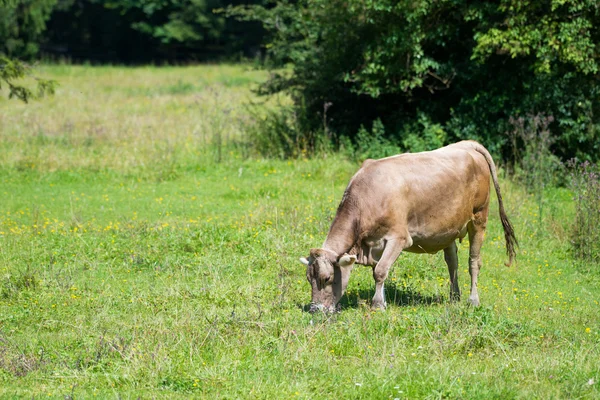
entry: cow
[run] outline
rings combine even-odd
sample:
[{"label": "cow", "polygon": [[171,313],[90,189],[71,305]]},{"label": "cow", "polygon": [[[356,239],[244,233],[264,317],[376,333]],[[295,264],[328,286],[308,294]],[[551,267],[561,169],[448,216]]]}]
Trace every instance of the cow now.
[{"label": "cow", "polygon": [[392,265],[403,251],[431,254],[443,250],[450,277],[450,301],[460,300],[460,290],[458,282],[458,261],[456,240],[462,240],[468,233],[469,241],[469,268],[471,283],[469,302],[477,307],[480,303],[477,287],[478,275],[482,264],[480,252],[488,218],[491,176],[498,200],[500,218],[504,232],[509,265],[513,262],[518,244],[513,227],[505,212],[494,161],[485,147],[475,141],[462,141],[436,150],[417,153],[407,153],[376,160],[367,159],[351,179],[344,193],[322,248],[311,249],[308,258],[299,258],[306,267],[306,276],[312,288],[312,297],[309,311],[333,312],[339,310],[338,304],[346,289],[353,266],[359,264],[373,267],[375,286],[372,309],[385,309],[384,282]]}]

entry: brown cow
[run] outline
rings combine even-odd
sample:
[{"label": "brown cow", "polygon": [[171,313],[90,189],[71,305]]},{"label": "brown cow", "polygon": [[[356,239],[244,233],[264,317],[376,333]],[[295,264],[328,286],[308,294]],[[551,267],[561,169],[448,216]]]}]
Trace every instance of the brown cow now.
[{"label": "brown cow", "polygon": [[477,279],[481,264],[480,252],[487,223],[490,195],[490,174],[498,197],[500,219],[503,226],[509,263],[513,261],[517,242],[512,226],[505,212],[494,163],[488,151],[476,141],[463,141],[433,151],[403,154],[378,160],[366,160],[347,186],[322,249],[311,249],[309,257],[300,259],[307,267],[307,278],[312,287],[311,313],[317,310],[334,311],[347,286],[351,271],[355,263],[372,266],[376,286],[372,304],[373,308],[385,308],[384,283],[390,268],[403,250],[416,253],[433,253],[443,250],[450,277],[450,296],[453,301],[461,298],[458,280],[458,264],[456,240],[469,234],[469,270],[471,278],[470,304],[479,305]]}]

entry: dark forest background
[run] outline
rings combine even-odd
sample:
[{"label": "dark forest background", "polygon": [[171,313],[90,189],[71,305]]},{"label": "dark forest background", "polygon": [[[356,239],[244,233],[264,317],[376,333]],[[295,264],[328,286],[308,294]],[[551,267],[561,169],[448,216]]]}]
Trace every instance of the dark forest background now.
[{"label": "dark forest background", "polygon": [[213,61],[226,59],[235,60],[260,56],[264,30],[259,22],[238,21],[217,11],[229,5],[238,5],[242,2],[214,0],[35,0],[16,1],[6,0],[0,9],[0,51],[9,56],[25,59],[42,58],[53,60],[69,60],[73,62],[116,63],[120,64],[169,63]]}]

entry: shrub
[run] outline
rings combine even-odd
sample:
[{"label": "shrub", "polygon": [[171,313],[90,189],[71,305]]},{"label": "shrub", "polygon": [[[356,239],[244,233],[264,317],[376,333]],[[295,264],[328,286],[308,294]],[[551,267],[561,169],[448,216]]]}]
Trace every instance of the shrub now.
[{"label": "shrub", "polygon": [[366,130],[364,126],[361,126],[357,134],[353,154],[355,160],[361,161],[370,158],[376,159],[397,154],[401,152],[400,147],[391,140],[386,137],[385,128],[380,120],[378,119],[374,121],[370,132]]},{"label": "shrub", "polygon": [[447,142],[447,133],[440,124],[432,123],[430,119],[424,114],[420,114],[416,123],[407,125],[407,129],[403,136],[405,138],[402,143],[405,150],[411,152],[418,152],[432,150],[442,147]]},{"label": "shrub", "polygon": [[513,175],[524,184],[526,189],[531,193],[538,194],[547,186],[556,186],[562,182],[562,173],[563,165],[551,149],[556,140],[551,135],[549,127],[554,120],[553,116],[546,116],[542,114],[529,114],[525,117],[510,117],[509,122],[512,128],[507,133],[512,150],[511,159]]},{"label": "shrub", "polygon": [[506,153],[508,144],[504,134],[510,127],[509,116],[522,114],[524,109],[555,116],[557,123],[549,128],[550,136],[555,139],[557,154],[565,159],[575,156],[597,159],[600,149],[597,133],[600,128],[600,86],[595,83],[599,68],[600,22],[596,1],[560,2],[502,0],[498,3],[458,1],[451,2],[418,0],[407,2],[380,0],[366,2],[357,0],[301,0],[297,2],[277,1],[274,5],[228,9],[230,14],[261,21],[271,37],[267,47],[270,65],[278,68],[291,62],[291,74],[274,73],[261,90],[266,94],[284,91],[292,96],[297,110],[303,108],[297,126],[306,132],[318,132],[323,123],[323,103],[333,103],[326,117],[332,138],[346,136],[357,143],[361,125],[369,128],[378,118],[385,128],[387,138],[418,147],[423,135],[407,128],[419,123],[420,114],[447,133],[443,140],[480,139],[494,154]]},{"label": "shrub", "polygon": [[249,127],[249,140],[253,150],[264,156],[279,158],[295,158],[309,154],[327,150],[329,143],[325,140],[327,136],[320,131],[306,130],[300,127],[302,117],[303,108],[295,108],[287,106],[283,106],[276,110],[264,110],[260,111],[257,109],[251,109],[254,119],[254,124]]},{"label": "shrub", "polygon": [[551,135],[549,127],[554,120],[553,116],[546,116],[542,114],[529,114],[525,117],[509,117],[509,123],[512,129],[507,132],[512,152],[512,174],[515,179],[524,185],[527,191],[534,196],[538,206],[538,215],[541,222],[544,209],[544,192],[547,187],[559,184],[563,175],[563,166],[558,157],[553,154],[551,147],[555,140]]}]

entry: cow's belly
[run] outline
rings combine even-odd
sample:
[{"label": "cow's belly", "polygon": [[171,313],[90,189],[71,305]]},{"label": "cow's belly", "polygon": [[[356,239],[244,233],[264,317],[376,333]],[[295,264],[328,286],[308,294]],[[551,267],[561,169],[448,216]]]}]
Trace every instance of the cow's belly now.
[{"label": "cow's belly", "polygon": [[467,232],[467,223],[459,229],[450,229],[443,232],[438,232],[434,234],[423,234],[418,232],[411,234],[411,236],[413,243],[409,248],[403,250],[414,253],[435,253],[446,248],[450,245],[457,239],[463,239]]},{"label": "cow's belly", "polygon": [[449,240],[429,241],[425,242],[415,243],[410,247],[403,250],[412,253],[427,253],[432,254],[437,252],[446,248],[455,240],[453,239]]}]

